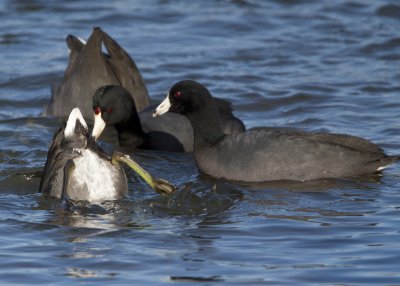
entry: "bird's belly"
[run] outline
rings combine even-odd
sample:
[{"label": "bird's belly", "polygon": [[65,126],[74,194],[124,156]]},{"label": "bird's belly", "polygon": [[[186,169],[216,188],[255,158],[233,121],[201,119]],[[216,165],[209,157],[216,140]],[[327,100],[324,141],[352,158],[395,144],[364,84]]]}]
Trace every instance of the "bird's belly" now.
[{"label": "bird's belly", "polygon": [[75,168],[71,176],[67,192],[68,198],[75,200],[85,200],[91,202],[99,202],[118,199],[124,196],[128,191],[126,176],[122,168],[118,165],[114,165],[110,161],[106,160],[90,150],[86,149],[80,150],[82,155],[74,159]]}]

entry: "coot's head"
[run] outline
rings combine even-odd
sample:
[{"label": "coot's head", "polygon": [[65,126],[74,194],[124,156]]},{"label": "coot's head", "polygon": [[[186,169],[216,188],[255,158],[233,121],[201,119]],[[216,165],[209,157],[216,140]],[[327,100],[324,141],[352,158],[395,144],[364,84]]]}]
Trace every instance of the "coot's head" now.
[{"label": "coot's head", "polygon": [[99,88],[95,93],[93,99],[94,125],[92,135],[96,140],[99,137],[106,126],[113,126],[130,124],[134,111],[136,114],[136,109],[135,104],[131,96],[127,90],[120,86],[112,85],[107,85]]},{"label": "coot's head", "polygon": [[183,80],[173,85],[169,91],[166,98],[156,109],[153,114],[153,117],[169,112],[184,114],[192,113],[198,110],[204,108],[211,100],[212,102],[212,97],[208,89],[199,83],[195,81],[191,80]]}]

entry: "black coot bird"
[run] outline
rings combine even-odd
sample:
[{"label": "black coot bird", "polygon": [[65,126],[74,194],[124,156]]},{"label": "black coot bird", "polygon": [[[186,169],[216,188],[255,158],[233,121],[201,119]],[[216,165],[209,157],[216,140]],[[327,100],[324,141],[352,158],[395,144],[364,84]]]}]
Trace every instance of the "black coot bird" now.
[{"label": "black coot bird", "polygon": [[[132,58],[128,54],[118,43],[100,28],[95,27],[86,44],[73,35],[68,35],[66,39],[67,44],[70,50],[69,63],[65,71],[61,84],[52,88],[52,96],[49,104],[44,111],[44,115],[50,115],[60,117],[64,117],[68,116],[69,111],[76,107],[80,109],[85,119],[90,121],[93,120],[92,99],[95,92],[100,86],[111,84],[123,86],[135,100],[137,110],[140,111],[149,106],[150,102],[146,86],[141,74]],[[108,52],[102,53],[102,44]]]},{"label": "black coot bird", "polygon": [[364,139],[348,135],[325,133],[315,133],[287,130],[255,130],[226,136],[222,131],[219,116],[209,90],[202,85],[192,80],[185,80],[177,83],[171,88],[166,99],[154,110],[154,117],[169,111],[184,114],[190,121],[194,130],[194,155],[198,168],[204,173],[214,177],[247,182],[258,182],[276,180],[289,180],[302,181],[323,178],[351,177],[379,172],[389,165],[396,161],[400,157],[386,155],[383,150],[376,145]]},{"label": "black coot bird", "polygon": [[[135,107],[135,103],[128,91],[124,87],[113,85],[106,85],[98,89],[93,97],[94,125],[92,136],[97,139],[101,134],[105,126],[114,126],[118,134],[119,144],[126,147],[179,152],[193,150],[193,130],[189,121],[184,116],[177,114],[170,114],[164,118],[152,118],[153,107],[138,114]],[[221,120],[223,132],[227,134],[241,132],[245,130],[244,124],[237,118],[233,116],[230,103],[220,99],[214,99],[217,105]]]},{"label": "black coot bird", "polygon": [[106,154],[101,149],[90,135],[85,121],[79,109],[75,108],[71,112],[67,121],[56,133],[50,148],[44,170],[44,174],[40,183],[40,192],[47,193],[54,197],[63,199],[82,200],[96,203],[109,200],[116,200],[126,195],[128,191],[127,181],[125,173],[119,162],[123,162],[127,164],[136,172],[156,191],[163,194],[168,194],[172,193],[174,188],[165,181],[154,178],[127,156],[121,153],[114,153],[111,158]]}]

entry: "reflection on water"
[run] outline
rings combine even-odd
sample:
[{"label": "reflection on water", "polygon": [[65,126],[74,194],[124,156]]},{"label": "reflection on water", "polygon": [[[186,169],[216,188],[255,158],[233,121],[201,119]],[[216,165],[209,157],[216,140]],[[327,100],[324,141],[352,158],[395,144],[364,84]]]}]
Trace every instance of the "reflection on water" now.
[{"label": "reflection on water", "polygon": [[48,223],[52,224],[82,228],[90,228],[104,230],[110,230],[124,228],[133,228],[140,229],[151,226],[134,220],[134,218],[138,219],[138,212],[147,214],[158,217],[175,216],[189,216],[203,217],[207,218],[212,215],[217,215],[233,207],[235,203],[241,200],[243,196],[242,192],[234,189],[232,185],[225,184],[211,185],[206,182],[198,182],[185,185],[182,189],[178,189],[174,194],[168,197],[159,196],[154,193],[152,198],[142,199],[138,201],[133,197],[127,198],[123,200],[104,202],[100,204],[91,204],[87,202],[69,200],[65,206],[60,200],[44,195],[40,197],[38,209],[45,210],[53,210],[53,215]]}]

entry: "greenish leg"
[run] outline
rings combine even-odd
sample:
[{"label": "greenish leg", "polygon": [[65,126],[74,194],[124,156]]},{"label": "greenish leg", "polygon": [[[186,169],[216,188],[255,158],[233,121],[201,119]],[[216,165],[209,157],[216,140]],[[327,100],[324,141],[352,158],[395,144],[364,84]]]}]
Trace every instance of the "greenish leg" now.
[{"label": "greenish leg", "polygon": [[124,163],[134,170],[144,181],[146,181],[149,186],[158,193],[162,195],[171,195],[175,191],[175,187],[165,180],[161,179],[155,178],[150,174],[146,171],[137,163],[127,155],[119,152],[114,152],[112,156],[112,163],[117,165],[120,161]]}]

